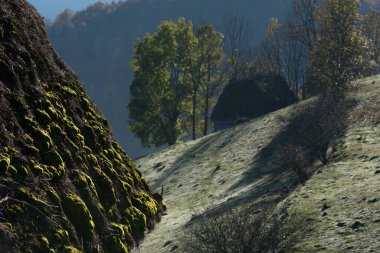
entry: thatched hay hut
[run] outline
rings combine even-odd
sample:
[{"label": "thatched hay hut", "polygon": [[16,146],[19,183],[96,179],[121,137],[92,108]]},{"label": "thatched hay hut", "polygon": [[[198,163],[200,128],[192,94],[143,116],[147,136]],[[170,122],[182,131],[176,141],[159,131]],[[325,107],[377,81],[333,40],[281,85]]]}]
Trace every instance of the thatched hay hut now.
[{"label": "thatched hay hut", "polygon": [[250,119],[264,115],[268,113],[285,107],[297,101],[296,97],[290,90],[285,79],[279,75],[258,75],[249,80],[231,81],[225,88],[219,99],[215,108],[211,116],[214,126],[215,131],[226,129],[246,119]]}]

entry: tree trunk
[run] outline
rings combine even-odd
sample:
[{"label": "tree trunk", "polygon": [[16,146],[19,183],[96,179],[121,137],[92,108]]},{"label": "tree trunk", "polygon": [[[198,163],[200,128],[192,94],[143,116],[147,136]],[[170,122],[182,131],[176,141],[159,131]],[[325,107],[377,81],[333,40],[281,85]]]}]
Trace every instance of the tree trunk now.
[{"label": "tree trunk", "polygon": [[208,125],[209,115],[208,117],[209,111],[209,99],[210,98],[206,97],[205,106],[204,124],[204,128],[203,133],[205,137],[208,133]]},{"label": "tree trunk", "polygon": [[320,159],[324,166],[325,165],[329,162],[327,155],[327,149],[329,148],[323,148],[323,150],[321,152],[321,156],[320,158],[322,159]]},{"label": "tree trunk", "polygon": [[205,137],[208,133],[208,129],[209,111],[209,107],[210,93],[210,89],[211,73],[210,66],[208,69],[208,82],[206,85],[205,103],[204,120],[204,127],[203,134]]},{"label": "tree trunk", "polygon": [[305,100],[306,98],[306,88],[304,83],[302,86],[302,100]]},{"label": "tree trunk", "polygon": [[196,108],[197,96],[197,92],[195,88],[193,91],[192,102],[192,107],[193,105],[192,111],[192,139],[195,140],[196,138]]}]

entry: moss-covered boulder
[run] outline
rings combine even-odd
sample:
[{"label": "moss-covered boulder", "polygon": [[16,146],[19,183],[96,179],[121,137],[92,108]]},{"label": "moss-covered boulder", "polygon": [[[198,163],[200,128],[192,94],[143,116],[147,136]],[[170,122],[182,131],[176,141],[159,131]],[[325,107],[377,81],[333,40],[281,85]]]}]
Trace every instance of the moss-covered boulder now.
[{"label": "moss-covered boulder", "polygon": [[0,239],[1,251],[16,252],[128,252],[138,245],[138,241],[159,219],[163,208],[160,195],[151,193],[139,170],[113,138],[106,120],[87,96],[79,80],[54,52],[47,39],[42,18],[37,13],[25,0],[3,0],[0,5]]}]

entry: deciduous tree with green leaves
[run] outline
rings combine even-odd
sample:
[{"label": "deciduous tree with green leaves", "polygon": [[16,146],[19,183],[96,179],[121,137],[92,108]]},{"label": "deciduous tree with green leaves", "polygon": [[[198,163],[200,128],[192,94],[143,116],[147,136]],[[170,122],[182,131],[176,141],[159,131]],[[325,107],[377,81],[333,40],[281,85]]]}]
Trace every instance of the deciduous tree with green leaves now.
[{"label": "deciduous tree with green leaves", "polygon": [[[218,73],[218,68],[223,61],[222,34],[218,33],[211,25],[202,25],[195,32],[192,23],[180,18],[176,24],[170,21],[163,21],[154,35],[148,35],[136,42],[133,58],[131,62],[135,76],[130,88],[131,94],[128,106],[130,119],[130,128],[147,148],[152,145],[159,146],[164,144],[173,145],[180,138],[188,133],[187,122],[191,122],[191,133],[194,140],[197,135],[196,130],[199,126],[200,112],[204,111],[204,129],[206,129],[211,104],[214,98],[216,88],[215,77]],[[207,130],[203,130],[203,134],[207,134]],[[203,104],[203,108],[198,107]]]},{"label": "deciduous tree with green leaves", "polygon": [[[210,24],[199,26],[192,38],[188,44],[185,44],[185,48],[183,48],[183,52],[185,52],[184,65],[186,70],[184,74],[190,81],[192,88],[192,109],[191,113],[192,129],[192,138],[196,139],[197,115],[200,112],[203,116],[203,134],[207,136],[208,130],[208,125],[210,110],[221,80],[215,77],[219,75],[220,67],[223,61],[224,55],[222,47],[223,35],[215,30]],[[199,104],[203,105],[203,108],[198,108]],[[197,98],[199,94],[201,98]]]},{"label": "deciduous tree with green leaves", "polygon": [[134,70],[135,76],[130,88],[131,96],[128,106],[130,118],[130,128],[142,142],[143,146],[148,147],[152,145],[159,146],[164,144],[173,145],[182,134],[180,127],[181,106],[188,93],[188,87],[182,80],[180,75],[181,67],[179,59],[177,39],[178,33],[177,24],[165,21],[159,26],[157,33],[153,35],[147,35],[136,43],[133,59],[131,63]]}]

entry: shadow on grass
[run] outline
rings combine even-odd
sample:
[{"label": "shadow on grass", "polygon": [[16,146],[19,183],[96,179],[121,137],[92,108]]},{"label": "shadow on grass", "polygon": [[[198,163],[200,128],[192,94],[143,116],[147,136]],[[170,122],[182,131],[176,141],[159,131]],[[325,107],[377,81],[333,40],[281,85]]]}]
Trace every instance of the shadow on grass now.
[{"label": "shadow on grass", "polygon": [[[306,169],[319,160],[324,163],[328,163],[327,151],[334,141],[345,134],[347,127],[347,112],[352,102],[339,98],[333,98],[329,96],[310,100],[298,107],[294,114],[290,116],[288,123],[271,141],[268,145],[263,148],[253,159],[252,167],[243,174],[241,179],[229,189],[232,191],[245,186],[252,185],[252,190],[248,193],[254,198],[268,190],[277,190],[283,188],[295,187],[299,183],[304,182],[311,175]],[[298,164],[298,154],[284,153],[284,149],[287,145],[291,145],[302,157],[301,165]],[[306,179],[302,178],[300,174],[296,173],[296,166],[300,166],[304,171]],[[279,161],[279,153],[286,157],[286,162]],[[263,178],[267,178],[264,182],[256,186]]]},{"label": "shadow on grass", "polygon": [[[211,146],[217,146],[218,148],[222,148],[222,145],[214,145],[219,141],[221,136],[225,132],[219,132],[204,138],[200,140],[194,145],[189,148],[175,160],[171,166],[162,173],[156,180],[153,185],[153,188],[161,187],[166,179],[171,175],[180,171],[192,160],[198,156],[203,154],[210,149]],[[230,133],[229,137],[233,137]]]}]

